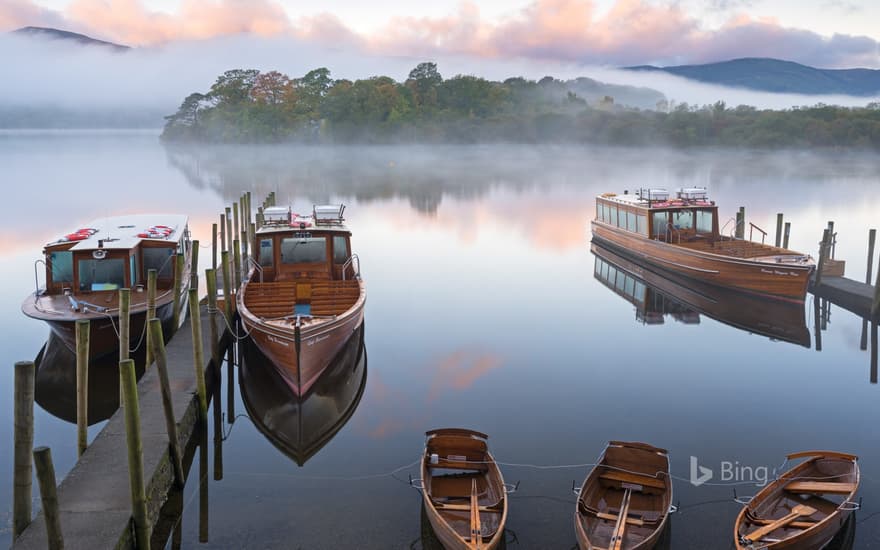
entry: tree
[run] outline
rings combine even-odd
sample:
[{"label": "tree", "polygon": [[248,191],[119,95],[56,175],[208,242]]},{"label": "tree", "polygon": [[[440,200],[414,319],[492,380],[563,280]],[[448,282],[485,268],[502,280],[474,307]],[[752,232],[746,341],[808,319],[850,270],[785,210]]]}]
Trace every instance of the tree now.
[{"label": "tree", "polygon": [[410,71],[406,84],[413,92],[418,107],[430,107],[435,105],[437,101],[437,93],[436,88],[443,80],[437,69],[436,63],[430,62],[422,62]]},{"label": "tree", "polygon": [[253,99],[259,103],[270,105],[279,105],[293,99],[293,85],[289,77],[277,71],[271,71],[271,72],[259,74],[255,79],[251,91],[251,95]]},{"label": "tree", "polygon": [[219,103],[226,103],[235,104],[242,103],[250,99],[250,92],[260,71],[253,69],[236,69],[224,72],[216,81],[212,86],[208,95]]},{"label": "tree", "polygon": [[199,118],[199,112],[202,108],[206,107],[205,103],[206,95],[199,93],[192,93],[185,98],[178,110],[175,114],[165,117],[166,121],[163,133],[163,137],[179,138],[184,137],[193,138],[198,134]]}]

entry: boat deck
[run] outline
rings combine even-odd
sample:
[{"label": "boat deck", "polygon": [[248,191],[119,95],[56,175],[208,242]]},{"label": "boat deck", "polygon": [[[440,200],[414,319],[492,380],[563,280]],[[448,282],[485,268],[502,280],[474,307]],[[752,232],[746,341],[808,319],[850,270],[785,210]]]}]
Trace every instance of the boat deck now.
[{"label": "boat deck", "polygon": [[679,246],[698,251],[746,259],[762,257],[777,256],[784,255],[789,256],[803,256],[800,253],[793,251],[769,245],[746,240],[723,240],[712,243],[704,239],[693,240],[693,241],[677,243],[671,243]]},{"label": "boat deck", "polygon": [[266,319],[276,319],[294,315],[296,304],[310,304],[310,315],[315,316],[331,316],[340,315],[352,307],[357,301],[360,295],[360,286],[357,280],[302,280],[298,281],[249,282],[244,297],[244,303],[254,316]]}]

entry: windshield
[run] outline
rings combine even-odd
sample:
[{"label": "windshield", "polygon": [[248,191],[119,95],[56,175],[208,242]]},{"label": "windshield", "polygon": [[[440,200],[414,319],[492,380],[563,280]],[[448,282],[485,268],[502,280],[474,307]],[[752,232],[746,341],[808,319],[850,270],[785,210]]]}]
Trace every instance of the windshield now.
[{"label": "windshield", "polygon": [[125,286],[125,260],[121,259],[84,259],[78,261],[79,281],[79,289],[88,291],[111,290],[116,290]]}]

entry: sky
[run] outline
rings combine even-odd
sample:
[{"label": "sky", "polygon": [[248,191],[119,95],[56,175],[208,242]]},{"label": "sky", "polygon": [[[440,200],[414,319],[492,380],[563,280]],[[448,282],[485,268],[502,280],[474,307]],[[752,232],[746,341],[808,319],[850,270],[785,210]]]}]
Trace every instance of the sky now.
[{"label": "sky", "polygon": [[416,57],[461,56],[486,60],[547,62],[610,67],[643,64],[667,65],[710,62],[740,57],[777,57],[825,68],[880,67],[880,1],[852,0],[439,0],[419,3],[401,0],[325,0],[318,4],[285,0],[1,0],[0,5],[0,32],[28,25],[58,27],[133,46],[158,47],[246,34],[371,55]]}]

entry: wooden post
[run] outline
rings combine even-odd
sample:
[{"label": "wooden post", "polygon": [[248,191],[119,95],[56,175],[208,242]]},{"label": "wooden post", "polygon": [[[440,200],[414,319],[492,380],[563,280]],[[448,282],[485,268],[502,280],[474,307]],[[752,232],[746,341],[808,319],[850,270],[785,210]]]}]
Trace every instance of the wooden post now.
[{"label": "wooden post", "polygon": [[776,230],[775,241],[775,245],[778,249],[781,246],[782,242],[783,218],[783,213],[778,213],[777,215]]},{"label": "wooden post", "polygon": [[819,287],[821,283],[822,273],[824,264],[827,258],[830,236],[830,229],[824,229],[822,240],[820,244],[819,256],[814,282],[815,287]]},{"label": "wooden post", "polygon": [[176,332],[180,324],[181,292],[183,283],[182,278],[185,262],[185,257],[181,254],[177,254],[175,258],[175,263],[173,289],[172,332]]},{"label": "wooden post", "polygon": [[197,384],[197,391],[200,408],[200,417],[202,421],[207,421],[207,404],[206,387],[204,373],[204,360],[200,308],[197,289],[190,289],[189,294],[189,301],[190,319],[192,330],[193,352],[195,376]]},{"label": "wooden post", "polygon": [[224,251],[221,255],[223,281],[223,285],[225,322],[228,327],[231,327],[232,323],[232,294],[231,290],[232,282],[231,280],[229,255],[228,251]]},{"label": "wooden post", "polygon": [[[130,328],[130,317],[131,291],[127,288],[119,289],[119,362],[129,358]],[[123,406],[123,393],[121,383],[119,386],[119,406]]]},{"label": "wooden post", "polygon": [[217,232],[219,228],[215,222],[212,226],[212,258],[211,269],[216,269],[217,264],[218,240],[218,236]]},{"label": "wooden post", "polygon": [[248,230],[243,230],[241,234],[242,246],[242,264],[245,274],[248,270],[249,244]]},{"label": "wooden post", "polygon": [[212,402],[214,441],[214,480],[219,481],[223,479],[223,467],[222,448],[223,436],[221,395],[222,383],[221,362],[213,362],[214,380],[212,387],[213,395]]},{"label": "wooden post", "polygon": [[203,544],[209,542],[209,501],[208,464],[207,429],[203,426],[200,432],[199,459],[199,542]]},{"label": "wooden post", "polygon": [[140,424],[137,384],[134,361],[130,359],[120,362],[119,368],[124,390],[126,439],[130,482],[130,488],[136,545],[137,550],[150,549],[150,530],[147,517]]},{"label": "wooden post", "polygon": [[153,318],[148,321],[148,329],[152,334],[151,342],[153,347],[153,352],[159,377],[163,408],[166,424],[166,428],[169,440],[169,447],[175,486],[179,489],[183,489],[185,482],[185,477],[182,466],[182,456],[180,448],[176,419],[173,409],[172,398],[168,375],[167,358],[162,333],[161,321],[157,318]]},{"label": "wooden post", "polygon": [[878,380],[878,324],[875,322],[871,322],[871,363],[870,367],[871,371],[871,378],[870,380],[872,384],[877,384]]},{"label": "wooden post", "polygon": [[43,512],[47,533],[47,545],[50,550],[60,550],[64,548],[58,504],[55,473],[50,448],[41,446],[33,449],[33,457],[38,479]]},{"label": "wooden post", "polygon": [[791,224],[790,222],[785,222],[784,227],[784,233],[783,244],[782,248],[787,249],[788,249],[789,245],[789,241]]},{"label": "wooden post", "polygon": [[241,284],[241,270],[242,262],[240,250],[240,244],[238,239],[235,239],[233,246],[233,259],[234,263],[233,267],[235,272],[233,278],[235,285],[235,289],[239,288]]},{"label": "wooden post", "polygon": [[220,218],[220,252],[227,250],[226,240],[226,215],[221,213]]},{"label": "wooden post", "polygon": [[815,345],[816,351],[821,351],[822,349],[821,319],[821,314],[820,299],[816,297],[813,302],[814,314]]},{"label": "wooden post", "polygon": [[872,318],[876,318],[880,312],[880,269],[878,269],[877,277],[875,282],[874,289],[874,296],[872,308],[871,313]]},{"label": "wooden post", "polygon": [[14,373],[14,469],[13,496],[13,540],[19,536],[31,522],[32,472],[31,451],[33,447],[34,433],[34,416],[33,411],[35,384],[35,366],[33,361],[15,362]]},{"label": "wooden post", "polygon": [[836,254],[836,235],[834,232],[834,221],[828,221],[828,228],[830,233],[830,237],[828,241],[829,249],[829,253],[827,257],[834,259]]},{"label": "wooden post", "polygon": [[[145,321],[152,318],[156,317],[157,277],[157,270],[151,268],[147,273],[147,309]],[[145,370],[148,370],[153,361],[152,359],[150,335],[145,326],[146,347],[145,364]],[[121,378],[119,383],[122,384]]]},{"label": "wooden post", "polygon": [[226,224],[227,246],[227,250],[231,252],[232,242],[234,234],[232,228],[232,215],[230,206],[225,208]]},{"label": "wooden post", "polygon": [[736,238],[740,239],[744,239],[745,231],[745,206],[740,206],[737,216]]},{"label": "wooden post", "polygon": [[[232,206],[233,222],[233,231],[231,235],[230,239],[237,239],[240,233],[239,224],[239,214],[240,214],[238,202],[233,202]],[[233,253],[237,245],[233,244]]]},{"label": "wooden post", "polygon": [[208,269],[205,271],[207,290],[207,299],[209,316],[211,349],[211,358],[214,365],[219,365],[218,352],[219,340],[216,319],[217,304],[216,300],[217,296],[217,290],[216,271],[213,269]]},{"label": "wooden post", "polygon": [[257,212],[256,215],[256,228],[259,229],[262,227],[263,223],[263,207],[259,207]]},{"label": "wooden post", "polygon": [[76,349],[76,364],[77,442],[78,456],[82,456],[88,446],[88,383],[89,349],[90,321],[86,319],[76,320],[75,327]]},{"label": "wooden post", "polygon": [[[199,270],[199,251],[200,245],[199,240],[192,240],[191,243],[191,273],[197,276],[193,279],[193,280],[197,281],[197,277]],[[195,286],[197,287],[197,283]]]},{"label": "wooden post", "polygon": [[868,239],[868,249],[867,266],[865,284],[871,284],[873,265],[873,259],[876,237],[877,229],[870,229]]}]

